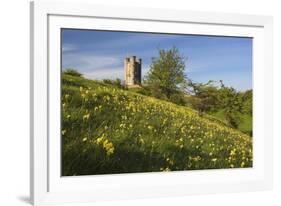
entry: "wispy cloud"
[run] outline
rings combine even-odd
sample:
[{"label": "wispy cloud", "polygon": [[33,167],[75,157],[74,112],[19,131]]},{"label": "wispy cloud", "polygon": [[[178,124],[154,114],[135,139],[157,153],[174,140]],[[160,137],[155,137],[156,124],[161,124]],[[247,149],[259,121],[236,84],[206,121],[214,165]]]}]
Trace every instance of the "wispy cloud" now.
[{"label": "wispy cloud", "polygon": [[102,69],[98,69],[91,71],[83,73],[84,77],[91,79],[95,79],[99,80],[106,79],[115,79],[120,78],[118,79],[124,80],[124,71],[123,73],[124,68],[122,67],[110,67],[112,68]]},{"label": "wispy cloud", "polygon": [[72,68],[77,69],[83,73],[89,72],[102,69],[109,69],[117,66],[122,64],[123,61],[121,57],[115,56],[106,56],[91,54],[84,54],[78,53],[80,54],[64,54],[63,57],[63,68]]},{"label": "wispy cloud", "polygon": [[78,48],[78,46],[73,44],[63,44],[62,47],[62,52],[69,52],[76,51]]},{"label": "wispy cloud", "polygon": [[[122,80],[124,80],[124,67],[111,67],[113,68],[103,69],[99,69],[92,71],[83,73],[84,77],[91,79],[96,79],[100,80],[105,79],[114,79],[118,78]],[[149,70],[149,67],[146,67],[142,68],[142,79],[146,75]]]}]

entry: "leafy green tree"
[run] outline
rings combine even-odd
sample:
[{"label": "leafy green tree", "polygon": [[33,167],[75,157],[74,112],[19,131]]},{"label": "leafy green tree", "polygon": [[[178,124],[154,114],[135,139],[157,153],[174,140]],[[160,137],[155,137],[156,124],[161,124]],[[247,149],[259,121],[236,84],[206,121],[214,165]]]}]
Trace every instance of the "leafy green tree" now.
[{"label": "leafy green tree", "polygon": [[159,56],[152,59],[152,63],[149,71],[144,80],[145,84],[152,90],[151,93],[158,98],[171,100],[171,98],[177,101],[180,99],[178,95],[176,98],[173,94],[178,93],[183,91],[187,83],[187,79],[184,72],[185,68],[185,62],[184,57],[181,56],[178,49],[174,47],[168,50],[162,49],[159,50]]},{"label": "leafy green tree", "polygon": [[[226,120],[232,127],[237,128],[241,122],[241,113],[244,107],[244,103],[243,103],[246,99],[250,99],[251,94],[244,94],[244,100],[242,95],[233,88],[225,86],[221,80],[219,86],[215,86],[213,81],[209,81],[209,82],[205,84],[201,83],[195,83],[190,80],[189,85],[193,94],[189,99],[189,102],[201,115],[206,112],[211,112],[220,110],[224,110]],[[251,105],[246,105],[248,110],[251,110]]]},{"label": "leafy green tree", "polygon": [[193,93],[192,97],[188,98],[191,104],[195,109],[199,111],[199,114],[203,114],[202,113],[216,110],[219,106],[219,98],[218,100],[219,93],[219,89],[215,86],[213,81],[209,81],[209,82],[204,84],[202,83],[196,83],[190,80],[189,82],[189,86],[191,89],[191,93]]},{"label": "leafy green tree", "polygon": [[238,127],[241,121],[241,115],[240,115],[243,108],[243,100],[239,92],[237,92],[234,88],[230,87],[226,87],[221,80],[221,85],[220,94],[219,99],[220,97],[220,103],[222,107],[225,111],[226,118],[230,125],[235,128],[239,128]]}]

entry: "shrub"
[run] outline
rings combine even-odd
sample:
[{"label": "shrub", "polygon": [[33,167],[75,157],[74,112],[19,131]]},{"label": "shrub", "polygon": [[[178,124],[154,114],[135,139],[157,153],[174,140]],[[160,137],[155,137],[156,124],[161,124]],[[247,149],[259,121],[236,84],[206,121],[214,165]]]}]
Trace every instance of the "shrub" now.
[{"label": "shrub", "polygon": [[101,80],[104,82],[102,83],[109,84],[115,86],[119,88],[123,88],[123,86],[121,81],[122,80],[118,78],[114,80],[110,79],[105,79]]},{"label": "shrub", "polygon": [[67,74],[73,76],[81,77],[83,75],[76,70],[74,69],[67,69],[62,72],[65,74]]}]

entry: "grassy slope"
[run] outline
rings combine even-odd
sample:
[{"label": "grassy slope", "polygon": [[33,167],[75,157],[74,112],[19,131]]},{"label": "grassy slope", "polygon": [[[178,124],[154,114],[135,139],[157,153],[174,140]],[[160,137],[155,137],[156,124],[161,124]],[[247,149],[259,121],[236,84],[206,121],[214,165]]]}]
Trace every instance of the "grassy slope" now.
[{"label": "grassy slope", "polygon": [[[241,121],[238,127],[239,130],[245,133],[250,134],[252,133],[252,116],[248,114],[242,114],[240,115]],[[225,118],[225,114],[223,110],[221,110],[216,112],[210,113],[210,115],[227,124],[227,120]]]},{"label": "grassy slope", "polygon": [[98,82],[68,75],[63,75],[62,96],[62,130],[63,152],[63,175],[78,175],[137,172],[163,171],[220,168],[243,167],[252,167],[252,141],[251,137],[208,118],[199,117],[196,111],[167,102],[120,89]]}]

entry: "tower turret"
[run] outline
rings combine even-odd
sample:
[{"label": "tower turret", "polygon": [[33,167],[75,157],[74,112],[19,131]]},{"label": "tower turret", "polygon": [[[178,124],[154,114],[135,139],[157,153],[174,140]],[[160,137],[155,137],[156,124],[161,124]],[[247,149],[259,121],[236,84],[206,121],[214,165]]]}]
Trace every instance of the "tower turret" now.
[{"label": "tower turret", "polygon": [[141,60],[139,57],[136,61],[136,56],[132,56],[129,58],[125,58],[124,62],[125,78],[125,86],[129,88],[135,87],[139,87],[141,84]]}]

